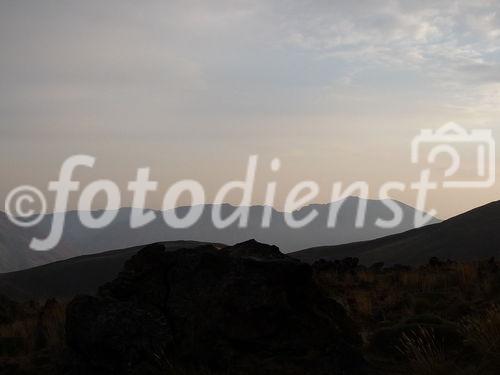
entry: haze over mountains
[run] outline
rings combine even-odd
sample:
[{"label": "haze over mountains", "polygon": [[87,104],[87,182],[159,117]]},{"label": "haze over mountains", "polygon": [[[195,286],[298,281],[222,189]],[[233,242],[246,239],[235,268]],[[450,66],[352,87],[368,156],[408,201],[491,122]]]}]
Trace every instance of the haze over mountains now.
[{"label": "haze over mountains", "polygon": [[294,257],[310,263],[320,259],[330,260],[341,259],[348,257],[358,257],[363,264],[370,265],[376,262],[384,262],[388,265],[398,264],[411,265],[425,264],[432,257],[436,257],[442,260],[467,261],[500,257],[500,201],[496,201],[439,223],[378,239],[367,241],[335,246],[325,246],[312,248],[293,253]]},{"label": "haze over mountains", "polygon": [[[311,263],[320,259],[332,260],[350,257],[359,257],[362,263],[368,266],[378,262],[384,262],[388,265],[398,264],[413,265],[427,263],[430,258],[437,257],[442,260],[469,261],[500,257],[500,234],[498,230],[500,223],[500,201],[475,209],[440,223],[373,240],[334,246],[322,246],[288,254],[289,256]],[[51,296],[62,298],[69,298],[78,293],[94,293],[100,285],[112,280],[122,268],[126,261],[144,247],[144,245],[90,255],[82,256],[29,269],[0,275],[0,293],[17,300],[44,298]],[[167,251],[192,248],[204,245],[202,242],[190,241],[161,242]],[[254,241],[246,241],[245,245],[253,249],[262,247]],[[220,248],[225,246],[216,245]]]},{"label": "haze over mountains", "polygon": [[[400,202],[395,202],[403,211],[403,220],[397,227],[388,229],[381,228],[375,225],[376,219],[391,220],[394,214],[384,201],[368,200],[365,223],[361,228],[356,228],[355,223],[358,205],[363,200],[352,197],[331,204],[340,206],[336,226],[332,229],[327,227],[330,204],[316,204],[308,206],[294,212],[294,217],[299,220],[315,209],[319,213],[311,223],[300,229],[294,229],[287,225],[283,213],[272,208],[270,226],[266,228],[261,227],[265,206],[250,206],[248,226],[239,229],[237,222],[223,229],[218,229],[214,226],[211,216],[213,205],[204,206],[203,214],[195,225],[187,229],[174,229],[166,225],[160,211],[155,211],[156,219],[144,227],[130,230],[130,223],[131,208],[120,209],[114,221],[104,229],[89,229],[81,225],[77,211],[67,211],[62,241],[56,249],[46,252],[36,252],[29,249],[29,243],[32,237],[45,238],[50,230],[53,214],[46,215],[40,224],[33,228],[24,229],[15,226],[2,214],[0,222],[0,272],[10,272],[29,268],[68,258],[99,253],[110,250],[127,248],[155,242],[187,240],[226,244],[230,245],[253,238],[261,242],[276,245],[285,253],[316,246],[335,245],[372,239],[406,231],[414,227],[415,209]],[[221,206],[222,218],[229,216],[236,208],[228,204]],[[188,206],[176,209],[178,216],[182,217],[187,212]],[[103,211],[92,213],[97,217]],[[431,222],[439,222],[436,218]]]},{"label": "haze over mountains", "polygon": [[21,269],[48,263],[78,255],[78,252],[74,249],[62,242],[57,248],[52,251],[46,252],[35,252],[29,248],[30,239],[34,236],[39,236],[41,233],[35,228],[22,228],[11,223],[5,213],[0,212],[0,272],[4,272]]}]

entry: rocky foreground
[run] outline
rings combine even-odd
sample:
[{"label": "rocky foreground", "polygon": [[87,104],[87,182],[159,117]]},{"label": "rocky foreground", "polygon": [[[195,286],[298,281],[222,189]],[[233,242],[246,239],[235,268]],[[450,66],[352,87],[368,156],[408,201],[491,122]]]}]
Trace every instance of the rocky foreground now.
[{"label": "rocky foreground", "polygon": [[97,296],[79,296],[68,305],[66,329],[68,346],[73,355],[72,372],[95,374],[163,374],[171,372],[238,374],[361,374],[365,366],[360,347],[361,342],[343,308],[332,299],[326,298],[315,284],[311,267],[280,253],[278,248],[251,241],[219,250],[211,246],[167,252],[160,243],[147,246],[126,263],[125,269],[116,280],[102,287]]},{"label": "rocky foreground", "polygon": [[137,249],[116,278],[91,295],[18,303],[0,295],[0,374],[75,375],[98,374],[227,374],[242,375],[265,374],[384,374],[431,375],[455,374],[466,375],[497,375],[500,369],[500,264],[493,258],[476,262],[453,262],[431,258],[428,263],[417,268],[401,265],[387,267],[381,262],[366,268],[356,257],[333,261],[319,260],[311,266],[284,255],[275,247],[250,241],[231,247],[211,246],[188,246],[175,250],[167,243],[158,243]]}]

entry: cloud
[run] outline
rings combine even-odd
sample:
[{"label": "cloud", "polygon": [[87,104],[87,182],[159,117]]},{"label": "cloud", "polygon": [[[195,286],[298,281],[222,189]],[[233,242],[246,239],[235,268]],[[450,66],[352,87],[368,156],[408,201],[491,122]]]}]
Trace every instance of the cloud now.
[{"label": "cloud", "polygon": [[[423,127],[438,126],[445,122],[466,120],[465,126],[498,125],[500,104],[500,13],[497,0],[418,0],[216,0],[208,2],[203,0],[93,0],[81,1],[39,0],[35,1],[0,1],[0,142],[3,162],[0,173],[6,176],[0,191],[7,191],[6,184],[29,182],[33,174],[33,160],[37,161],[36,173],[40,176],[52,175],[61,160],[76,152],[99,154],[125,167],[128,162],[170,163],[164,170],[164,178],[192,174],[194,166],[208,174],[226,174],[226,168],[216,168],[219,160],[239,170],[233,160],[246,160],[248,154],[260,152],[271,158],[300,153],[290,165],[294,175],[350,180],[353,169],[360,175],[384,175],[378,158],[382,152],[402,165],[382,165],[390,174],[407,176],[407,142]],[[351,149],[359,151],[355,161],[345,160]],[[11,167],[23,161],[14,173]]]},{"label": "cloud", "polygon": [[500,63],[479,63],[475,64],[470,64],[459,67],[459,69],[465,78],[468,78],[471,84],[477,83],[484,84],[496,83],[500,83]]},{"label": "cloud", "polygon": [[[497,13],[498,3],[494,1],[448,1],[426,2],[388,1],[362,2],[363,6],[349,6],[342,2],[333,2],[327,7],[321,8],[311,7],[303,11],[295,21],[288,23],[289,31],[288,42],[292,45],[331,60],[342,60],[351,64],[352,70],[359,72],[360,68],[371,69],[375,66],[382,68],[422,72],[432,81],[435,87],[454,88],[461,90],[481,90],[481,86],[498,81],[499,56],[494,54],[499,50],[500,40],[500,17]],[[473,106],[479,96],[473,95],[469,104]]]}]

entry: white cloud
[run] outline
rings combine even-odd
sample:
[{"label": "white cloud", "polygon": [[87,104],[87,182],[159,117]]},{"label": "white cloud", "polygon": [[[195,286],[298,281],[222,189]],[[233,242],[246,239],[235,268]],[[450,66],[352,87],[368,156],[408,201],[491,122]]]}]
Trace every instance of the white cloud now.
[{"label": "white cloud", "polygon": [[[388,1],[384,2],[363,2],[364,8],[350,7],[310,8],[297,22],[289,22],[289,43],[322,56],[345,61],[351,64],[353,70],[359,71],[361,65],[372,70],[374,65],[390,69],[405,69],[410,72],[417,70],[424,73],[437,89],[453,87],[458,90],[480,92],[481,95],[470,95],[469,106],[480,108],[491,108],[491,101],[495,102],[498,98],[489,96],[490,86],[483,86],[492,81],[500,81],[499,69],[500,65],[499,57],[490,55],[499,50],[500,18],[496,11],[499,4],[494,1],[458,1],[416,2],[409,6],[407,1]],[[465,105],[467,94],[463,93],[460,107]],[[455,100],[456,95],[450,95],[449,100]],[[458,103],[444,103],[452,106]]]}]

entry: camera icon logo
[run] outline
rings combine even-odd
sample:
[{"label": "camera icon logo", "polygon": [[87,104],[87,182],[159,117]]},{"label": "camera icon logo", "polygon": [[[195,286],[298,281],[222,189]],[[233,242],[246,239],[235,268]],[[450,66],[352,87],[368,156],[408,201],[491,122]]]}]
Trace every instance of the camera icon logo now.
[{"label": "camera icon logo", "polygon": [[[493,186],[495,182],[495,142],[490,129],[474,129],[469,132],[461,126],[451,121],[434,131],[430,129],[424,129],[412,140],[411,147],[411,160],[414,165],[420,162],[424,155],[422,151],[424,145],[428,149],[426,162],[430,164],[435,163],[439,155],[446,154],[451,158],[451,163],[444,173],[446,180],[442,182],[442,186],[446,188],[487,188]],[[466,178],[458,178],[457,175],[460,169],[465,163],[462,159],[458,147],[465,147],[473,150],[472,157],[476,160],[468,160],[468,165],[472,166],[473,172]]]}]

